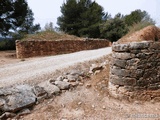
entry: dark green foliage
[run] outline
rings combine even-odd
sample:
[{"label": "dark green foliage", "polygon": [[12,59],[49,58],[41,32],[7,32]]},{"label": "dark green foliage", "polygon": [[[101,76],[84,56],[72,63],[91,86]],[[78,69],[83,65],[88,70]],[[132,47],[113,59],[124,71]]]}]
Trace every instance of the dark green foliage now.
[{"label": "dark green foliage", "polygon": [[3,36],[1,37],[5,40],[0,41],[0,50],[11,50],[15,49],[15,40],[18,39],[22,39],[25,35],[26,34],[32,34],[36,32],[36,31],[40,29],[40,25],[38,24],[34,25],[33,22],[34,21],[33,14],[32,10],[29,8],[27,3],[26,0],[0,0],[0,37]]},{"label": "dark green foliage", "polygon": [[5,39],[0,41],[0,50],[15,50],[16,49],[15,46],[15,39],[8,39],[10,38],[6,39],[8,38]]},{"label": "dark green foliage", "polygon": [[114,42],[118,40],[119,39],[128,32],[128,29],[124,21],[124,18],[123,17],[120,13],[118,14],[113,18],[110,18],[104,22],[101,26],[101,38],[105,38],[111,40],[109,41]]},{"label": "dark green foliage", "polygon": [[57,22],[60,28],[60,30],[64,31],[66,33],[78,36],[89,37],[99,37],[100,35],[99,25],[102,21],[102,17],[104,16],[103,9],[102,7],[95,2],[93,2],[90,0],[78,0],[80,1],[74,0],[67,0],[67,2],[62,5],[61,10],[62,15],[59,17],[58,18],[58,22]]},{"label": "dark green foliage", "polygon": [[10,35],[11,37],[11,32],[19,34],[20,33],[27,34],[29,33],[33,33],[39,29],[41,29],[40,28],[39,24],[33,25],[34,17],[33,19],[33,14],[30,8],[29,8],[27,3],[26,0],[1,0],[0,5],[0,33],[2,36],[6,36]]},{"label": "dark green foliage", "polygon": [[139,22],[147,22],[152,24],[156,24],[155,23],[150,17],[146,11],[136,10],[134,11],[132,11],[131,14],[125,16],[125,23],[129,26],[130,26]]}]

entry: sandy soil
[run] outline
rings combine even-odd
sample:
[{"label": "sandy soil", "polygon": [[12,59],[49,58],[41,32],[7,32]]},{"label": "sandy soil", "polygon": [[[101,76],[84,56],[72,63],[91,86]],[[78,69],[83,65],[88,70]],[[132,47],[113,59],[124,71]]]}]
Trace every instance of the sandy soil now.
[{"label": "sandy soil", "polygon": [[[103,71],[96,75],[92,75],[90,79],[86,79],[82,81],[84,84],[83,86],[79,86],[71,91],[67,91],[63,93],[59,96],[55,96],[49,99],[44,101],[33,108],[31,114],[24,116],[22,116],[18,119],[27,120],[160,120],[160,103],[140,101],[135,101],[131,103],[128,102],[124,100],[120,101],[111,97],[108,93],[107,86],[109,71],[109,69],[104,69]],[[87,87],[90,86],[91,84],[91,87]]]},{"label": "sandy soil", "polygon": [[123,43],[134,42],[149,41],[160,41],[160,28],[159,28],[155,26],[151,25],[152,26],[148,26],[142,29],[131,34],[128,34],[122,37],[122,38],[118,40],[118,43]]},{"label": "sandy soil", "polygon": [[0,51],[0,67],[2,65],[14,63],[19,61],[20,60],[16,59],[16,51]]}]

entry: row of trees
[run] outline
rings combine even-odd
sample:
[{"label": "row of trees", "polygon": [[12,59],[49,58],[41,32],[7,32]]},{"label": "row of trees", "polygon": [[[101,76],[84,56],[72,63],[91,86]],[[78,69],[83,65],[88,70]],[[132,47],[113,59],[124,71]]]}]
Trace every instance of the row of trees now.
[{"label": "row of trees", "polygon": [[104,12],[103,7],[94,1],[90,0],[66,0],[66,1],[61,7],[61,12],[62,14],[59,18],[58,16],[58,20],[57,24],[59,25],[59,29],[64,32],[70,34],[82,37],[102,38],[106,38],[113,42],[114,41],[118,40],[120,38],[128,32],[130,27],[137,23],[144,24],[143,27],[145,27],[145,25],[155,24],[155,22],[151,19],[149,15],[146,11],[136,10],[125,16],[119,13],[113,17],[112,18],[110,14]]},{"label": "row of trees", "polygon": [[[97,2],[90,0],[65,0],[67,1],[63,3],[61,7],[61,11],[62,15],[57,19],[57,23],[59,26],[59,30],[64,32],[68,34],[74,35],[82,37],[99,38],[105,38],[114,41],[118,40],[121,37],[128,32],[130,26],[131,26],[136,23],[145,23],[146,25],[151,24],[155,24],[146,11],[136,10],[125,16],[119,13],[113,17],[109,14],[104,12],[103,7],[98,4]],[[33,24],[34,19],[32,10],[30,9],[26,0],[1,0],[0,5],[0,35],[6,37],[6,36],[10,36],[12,37],[16,35],[20,36],[24,34],[32,34],[41,29],[39,24]],[[53,24],[48,24],[45,29],[47,28],[52,31],[53,31]]]}]

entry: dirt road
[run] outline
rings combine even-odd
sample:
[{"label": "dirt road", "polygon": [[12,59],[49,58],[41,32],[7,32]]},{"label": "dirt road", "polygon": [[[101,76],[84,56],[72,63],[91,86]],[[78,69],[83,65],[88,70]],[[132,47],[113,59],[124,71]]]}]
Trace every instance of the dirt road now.
[{"label": "dirt road", "polygon": [[60,71],[63,69],[78,63],[84,62],[102,57],[111,53],[111,48],[109,47],[107,48],[105,48],[94,50],[83,51],[70,54],[59,55],[55,56],[44,57],[31,59],[24,61],[13,63],[15,64],[0,65],[0,87],[6,87],[11,86],[17,84],[23,84],[25,83],[33,85],[49,79],[50,78],[55,74],[55,72],[59,70]]}]

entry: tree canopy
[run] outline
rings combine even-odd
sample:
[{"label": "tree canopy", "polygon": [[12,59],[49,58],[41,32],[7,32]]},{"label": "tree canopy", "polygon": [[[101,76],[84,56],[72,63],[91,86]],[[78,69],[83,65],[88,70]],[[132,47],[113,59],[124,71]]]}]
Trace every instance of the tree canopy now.
[{"label": "tree canopy", "polygon": [[100,32],[99,25],[102,21],[102,17],[104,16],[103,8],[94,1],[94,2],[91,0],[67,0],[65,4],[64,2],[63,5],[61,7],[61,12],[62,14],[59,18],[58,16],[58,21],[57,23],[62,31],[66,33],[75,35],[79,36],[88,37],[98,37],[100,36]]},{"label": "tree canopy", "polygon": [[145,11],[142,11],[138,9],[138,10],[133,11],[128,15],[125,16],[125,23],[129,26],[130,26],[136,23],[141,22],[147,22],[151,24],[155,24],[155,21],[152,19],[151,18],[149,14]]},{"label": "tree canopy", "polygon": [[[109,39],[111,42],[116,41],[128,32],[133,30],[132,27],[135,30],[142,29],[144,27],[155,24],[154,20],[152,19],[146,11],[137,10],[133,11],[128,15],[125,15],[125,16],[120,13],[118,13],[113,19],[110,14],[104,12],[102,6],[101,6],[97,3],[95,1],[89,0],[67,0],[67,1],[63,3],[61,7],[61,11],[62,15],[57,19],[57,23],[59,26],[59,30],[64,32],[70,34],[82,37],[101,38]],[[134,26],[136,26],[136,29],[135,28]]]},{"label": "tree canopy", "polygon": [[33,13],[31,9],[29,7],[26,1],[27,0],[1,0],[0,5],[0,34],[4,36],[10,35],[11,32],[18,33],[33,33],[41,28],[39,24],[33,25],[34,18],[33,17]]},{"label": "tree canopy", "polygon": [[118,40],[119,39],[128,32],[128,29],[126,24],[125,23],[123,15],[122,16],[119,12],[114,18],[110,18],[105,21],[101,26],[101,38],[106,38],[110,40],[112,42],[114,42]]}]

